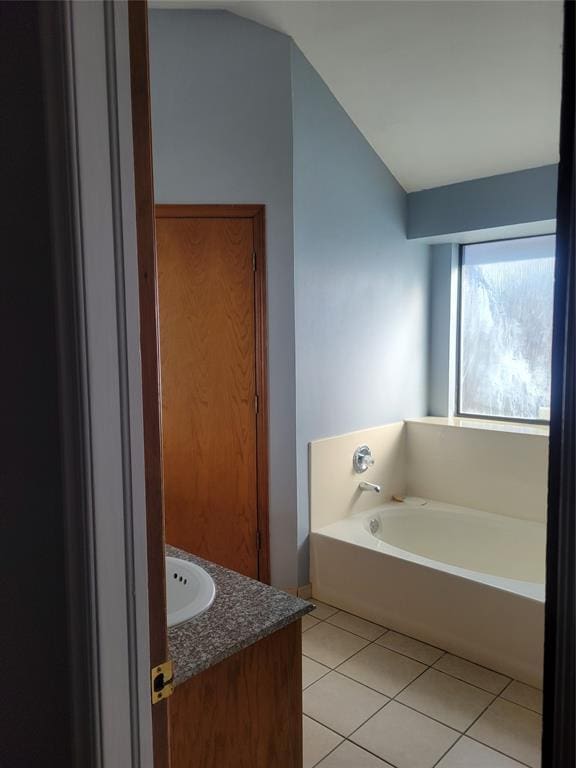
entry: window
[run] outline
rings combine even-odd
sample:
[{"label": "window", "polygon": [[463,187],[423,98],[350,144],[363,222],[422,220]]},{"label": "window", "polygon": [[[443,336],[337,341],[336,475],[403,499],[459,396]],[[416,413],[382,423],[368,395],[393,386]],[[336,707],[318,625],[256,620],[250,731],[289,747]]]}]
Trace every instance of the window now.
[{"label": "window", "polygon": [[547,421],[549,417],[555,236],[551,235],[484,243],[462,246],[460,262],[460,295],[457,408],[460,415],[517,420]]}]

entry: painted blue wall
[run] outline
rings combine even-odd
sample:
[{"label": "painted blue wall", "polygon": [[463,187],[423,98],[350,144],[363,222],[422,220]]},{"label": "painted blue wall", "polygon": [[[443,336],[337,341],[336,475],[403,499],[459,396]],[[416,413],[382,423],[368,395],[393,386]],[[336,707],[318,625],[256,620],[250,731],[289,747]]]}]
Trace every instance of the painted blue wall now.
[{"label": "painted blue wall", "polygon": [[430,279],[428,375],[428,416],[448,416],[453,414],[455,398],[455,317],[457,309],[457,274],[458,246],[451,244],[439,244],[430,246]]},{"label": "painted blue wall", "polygon": [[348,117],[314,69],[288,37],[228,13],[185,10],[155,10],[150,12],[150,44],[155,190],[157,203],[266,203],[269,312],[271,552],[273,583],[283,587],[308,583],[308,441],[426,412],[427,350],[428,248],[406,240],[406,194]]},{"label": "painted blue wall", "polygon": [[290,38],[226,12],[206,12],[180,9],[150,11],[150,55],[155,193],[158,203],[266,203],[270,417],[270,510],[272,581],[280,586],[294,586],[297,582],[296,547],[296,511],[294,297],[292,191],[292,131],[290,53]]},{"label": "painted blue wall", "polygon": [[556,216],[557,164],[463,182],[408,194],[408,235],[410,239],[452,235],[473,231],[527,224],[553,220]]},{"label": "painted blue wall", "polygon": [[308,441],[426,413],[427,393],[428,246],[406,241],[406,193],[366,141],[301,52],[294,45],[292,61],[294,161],[294,239],[295,273],[299,573],[301,584],[308,579]]}]

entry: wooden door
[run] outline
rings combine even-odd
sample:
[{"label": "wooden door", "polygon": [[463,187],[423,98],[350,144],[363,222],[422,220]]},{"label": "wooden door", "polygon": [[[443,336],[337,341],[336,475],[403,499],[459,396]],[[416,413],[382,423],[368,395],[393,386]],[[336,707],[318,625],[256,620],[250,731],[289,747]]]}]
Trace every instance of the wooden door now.
[{"label": "wooden door", "polygon": [[259,505],[258,362],[261,314],[258,310],[255,263],[257,244],[255,216],[235,216],[233,211],[215,210],[217,215],[203,216],[201,207],[157,206],[157,232],[164,492],[167,542],[252,577],[262,576],[259,566]]}]

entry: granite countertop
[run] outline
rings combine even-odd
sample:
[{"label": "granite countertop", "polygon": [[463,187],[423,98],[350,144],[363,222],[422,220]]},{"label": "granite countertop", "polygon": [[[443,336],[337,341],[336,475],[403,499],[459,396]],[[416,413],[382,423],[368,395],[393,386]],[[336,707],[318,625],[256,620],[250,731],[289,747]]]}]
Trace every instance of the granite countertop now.
[{"label": "granite countertop", "polygon": [[174,669],[174,680],[177,685],[300,618],[314,608],[312,604],[267,585],[249,578],[171,546],[166,546],[166,554],[196,563],[205,569],[213,578],[217,590],[212,606],[205,612],[183,623],[168,629],[168,646]]}]

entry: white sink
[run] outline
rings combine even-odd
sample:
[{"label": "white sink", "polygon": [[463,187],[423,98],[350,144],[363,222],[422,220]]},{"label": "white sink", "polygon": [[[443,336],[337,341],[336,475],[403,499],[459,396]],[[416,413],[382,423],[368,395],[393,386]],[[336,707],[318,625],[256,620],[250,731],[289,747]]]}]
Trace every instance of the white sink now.
[{"label": "white sink", "polygon": [[209,608],[215,598],[215,585],[211,576],[202,568],[194,563],[173,557],[166,557],[167,625],[171,627],[186,621],[200,614]]}]

